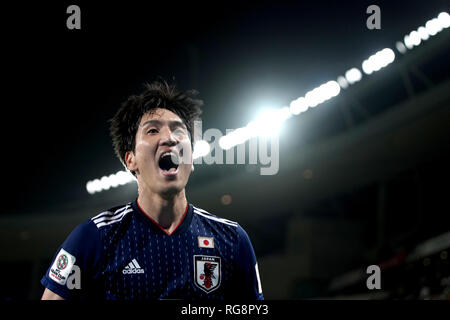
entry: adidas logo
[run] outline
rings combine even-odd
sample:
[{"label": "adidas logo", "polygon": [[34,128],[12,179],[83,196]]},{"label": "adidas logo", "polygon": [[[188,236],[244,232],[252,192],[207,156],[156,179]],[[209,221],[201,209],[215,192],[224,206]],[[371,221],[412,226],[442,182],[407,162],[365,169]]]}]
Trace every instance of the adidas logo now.
[{"label": "adidas logo", "polygon": [[144,273],[144,269],[142,269],[136,260],[137,259],[133,259],[122,271],[123,274],[142,274]]}]

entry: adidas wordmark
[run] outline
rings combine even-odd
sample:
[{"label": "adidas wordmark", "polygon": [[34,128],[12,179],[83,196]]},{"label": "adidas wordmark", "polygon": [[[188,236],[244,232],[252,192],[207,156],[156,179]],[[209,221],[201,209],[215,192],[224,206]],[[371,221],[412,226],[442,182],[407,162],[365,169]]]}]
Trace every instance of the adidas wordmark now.
[{"label": "adidas wordmark", "polygon": [[122,271],[123,274],[142,274],[144,273],[144,269],[142,269],[136,260],[137,259],[133,259]]}]

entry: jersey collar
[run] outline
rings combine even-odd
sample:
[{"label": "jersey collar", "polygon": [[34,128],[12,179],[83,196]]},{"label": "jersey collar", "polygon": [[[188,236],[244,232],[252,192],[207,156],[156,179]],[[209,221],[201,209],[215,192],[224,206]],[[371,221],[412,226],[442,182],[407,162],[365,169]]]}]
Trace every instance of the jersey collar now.
[{"label": "jersey collar", "polygon": [[189,227],[192,219],[193,212],[193,208],[191,204],[187,203],[186,209],[181,221],[175,229],[170,234],[165,231],[158,223],[147,215],[140,206],[136,198],[131,204],[138,217],[139,218],[149,225],[150,228],[156,232],[169,236],[170,236],[182,233]]}]

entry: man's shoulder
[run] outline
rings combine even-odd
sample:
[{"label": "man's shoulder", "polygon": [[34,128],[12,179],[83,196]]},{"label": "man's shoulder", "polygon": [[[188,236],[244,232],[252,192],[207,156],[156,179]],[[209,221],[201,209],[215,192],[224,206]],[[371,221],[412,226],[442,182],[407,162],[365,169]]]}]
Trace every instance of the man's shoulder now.
[{"label": "man's shoulder", "polygon": [[193,209],[193,213],[198,216],[199,219],[208,219],[205,221],[209,221],[211,223],[216,223],[225,225],[233,227],[240,228],[238,222],[219,217],[220,216],[215,215],[208,211],[198,207],[194,205],[192,205]]},{"label": "man's shoulder", "polygon": [[125,216],[129,213],[133,211],[132,203],[128,203],[126,204],[119,205],[108,209],[101,212],[89,219],[86,223],[95,225],[99,229],[103,227],[113,225],[122,221]]},{"label": "man's shoulder", "polygon": [[220,217],[211,213],[210,212],[200,208],[193,205],[193,213],[199,219],[205,223],[215,227],[220,227],[220,229],[226,233],[235,235],[237,238],[239,243],[245,242],[249,242],[249,238],[247,233],[243,227],[237,222]]}]

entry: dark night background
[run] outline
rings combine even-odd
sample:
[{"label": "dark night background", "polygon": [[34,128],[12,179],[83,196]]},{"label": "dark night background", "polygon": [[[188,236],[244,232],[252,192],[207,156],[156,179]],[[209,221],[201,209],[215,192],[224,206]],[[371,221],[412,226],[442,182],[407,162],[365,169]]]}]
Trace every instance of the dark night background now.
[{"label": "dark night background", "polygon": [[[335,298],[392,299],[446,299],[450,298],[449,247],[450,205],[448,193],[450,144],[449,29],[444,30],[402,56],[395,48],[395,43],[428,20],[449,9],[447,1],[425,1],[313,1],[183,2],[177,3],[84,1],[6,5],[2,16],[3,88],[2,92],[3,180],[0,220],[1,239],[0,270],[18,269],[23,275],[20,286],[7,280],[0,288],[0,300],[39,299],[42,290],[39,281],[57,247],[77,224],[114,205],[133,200],[136,195],[134,184],[91,195],[86,190],[86,182],[122,170],[120,162],[115,158],[108,132],[108,121],[128,95],[140,92],[142,83],[160,76],[174,81],[183,89],[197,89],[204,101],[203,128],[233,129],[244,126],[255,118],[262,106],[281,107],[328,80],[334,80],[352,67],[361,68],[362,60],[388,46],[396,52],[396,61],[345,90],[335,98],[286,122],[280,137],[280,173],[274,176],[259,176],[254,167],[242,165],[198,165],[187,187],[188,200],[217,215],[240,222],[250,234],[258,258],[264,292],[270,299]],[[359,272],[372,264],[383,265],[383,290],[371,292],[365,288],[365,279]],[[72,3],[81,7],[81,30],[68,30],[66,9]],[[381,8],[381,30],[368,30],[366,8],[375,3]],[[431,246],[439,249],[417,256],[421,243],[440,236]],[[344,274],[356,274],[356,280],[337,285]],[[226,207],[220,200],[223,194],[231,195],[233,201]]]}]

